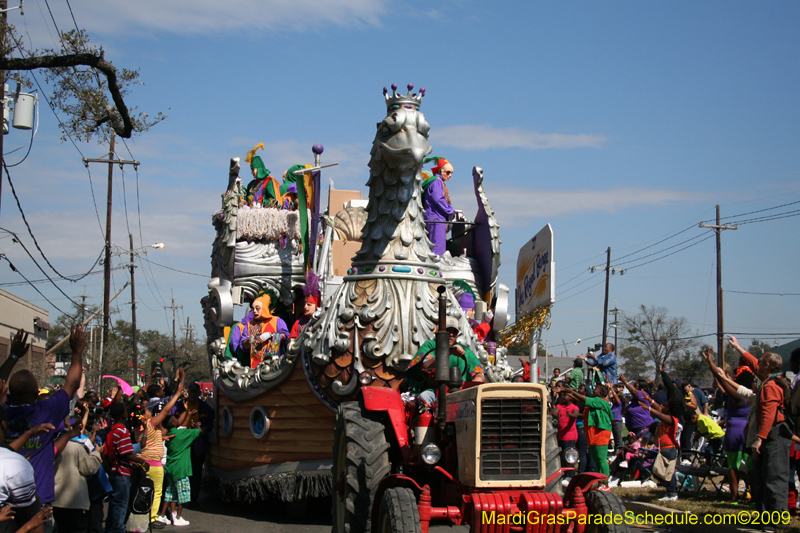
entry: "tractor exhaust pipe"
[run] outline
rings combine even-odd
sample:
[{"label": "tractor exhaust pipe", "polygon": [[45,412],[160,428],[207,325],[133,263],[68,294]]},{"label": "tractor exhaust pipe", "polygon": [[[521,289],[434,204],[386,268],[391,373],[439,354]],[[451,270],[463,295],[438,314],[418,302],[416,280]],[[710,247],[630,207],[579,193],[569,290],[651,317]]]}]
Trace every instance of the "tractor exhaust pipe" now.
[{"label": "tractor exhaust pipe", "polygon": [[449,358],[450,347],[449,346],[449,335],[446,329],[446,323],[447,315],[446,310],[447,304],[446,289],[444,285],[440,285],[437,290],[439,294],[438,300],[439,306],[439,324],[438,329],[435,335],[436,343],[436,367],[435,378],[438,384],[437,422],[438,422],[439,435],[444,435],[446,424],[447,404],[446,400],[447,388],[447,384],[450,379]]}]

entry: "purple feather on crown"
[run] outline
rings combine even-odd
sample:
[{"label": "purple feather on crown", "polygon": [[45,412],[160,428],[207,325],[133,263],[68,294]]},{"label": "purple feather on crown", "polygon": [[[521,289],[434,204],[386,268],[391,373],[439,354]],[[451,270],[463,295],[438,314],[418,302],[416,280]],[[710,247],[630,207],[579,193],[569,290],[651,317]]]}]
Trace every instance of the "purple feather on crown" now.
[{"label": "purple feather on crown", "polygon": [[321,300],[320,281],[320,277],[315,274],[312,269],[308,269],[306,273],[306,277],[305,286],[303,287],[304,297],[314,296]]}]

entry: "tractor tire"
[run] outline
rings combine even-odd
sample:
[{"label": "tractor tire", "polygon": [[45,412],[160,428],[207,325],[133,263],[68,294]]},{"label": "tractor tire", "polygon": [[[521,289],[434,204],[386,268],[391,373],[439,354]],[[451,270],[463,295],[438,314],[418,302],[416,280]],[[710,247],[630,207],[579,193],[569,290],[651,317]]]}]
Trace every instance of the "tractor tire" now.
[{"label": "tractor tire", "polygon": [[377,414],[366,410],[359,402],[351,401],[340,405],[334,433],[333,455],[334,459],[332,474],[334,485],[332,512],[333,518],[332,533],[369,533],[371,529],[371,516],[373,499],[378,485],[390,472],[389,450],[390,446],[386,439],[385,425]]},{"label": "tractor tire", "polygon": [[[548,415],[546,428],[545,445],[546,477],[547,479],[561,468],[561,450],[558,444],[557,434],[557,430],[553,423],[552,417]],[[560,474],[544,487],[546,492],[557,493],[563,497],[564,489],[562,485],[563,474]]]},{"label": "tractor tire", "polygon": [[[588,513],[597,516],[615,516],[619,515],[624,517],[626,510],[620,497],[611,492],[595,490],[591,490],[585,493],[586,502],[588,509]],[[616,524],[612,522],[611,524],[597,524],[593,523],[587,526],[585,533],[628,533],[630,528],[624,523]]]},{"label": "tractor tire", "polygon": [[379,509],[377,529],[377,533],[421,533],[421,527],[416,498],[412,490],[402,487],[388,488],[383,494]]}]

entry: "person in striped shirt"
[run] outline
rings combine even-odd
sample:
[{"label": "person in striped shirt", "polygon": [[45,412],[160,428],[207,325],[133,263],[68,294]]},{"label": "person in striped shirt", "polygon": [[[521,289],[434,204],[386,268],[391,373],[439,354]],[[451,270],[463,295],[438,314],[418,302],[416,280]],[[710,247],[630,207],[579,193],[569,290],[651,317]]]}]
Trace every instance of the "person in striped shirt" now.
[{"label": "person in striped shirt", "polygon": [[155,416],[149,409],[145,408],[144,415],[144,434],[142,446],[142,451],[138,456],[149,464],[148,476],[154,483],[154,499],[151,509],[150,520],[157,529],[164,527],[166,522],[158,520],[158,513],[161,503],[164,474],[162,462],[165,451],[161,428],[164,421],[169,415],[183,393],[184,379],[184,370],[180,368],[180,381],[176,392],[165,406]]},{"label": "person in striped shirt", "polygon": [[111,458],[112,466],[109,478],[112,488],[112,494],[106,518],[106,533],[125,533],[125,521],[131,485],[131,475],[132,463],[141,464],[145,471],[149,470],[149,463],[135,455],[131,440],[129,431],[125,424],[127,417],[127,410],[124,404],[119,402],[111,404],[109,412],[114,422],[108,433],[105,453]]}]

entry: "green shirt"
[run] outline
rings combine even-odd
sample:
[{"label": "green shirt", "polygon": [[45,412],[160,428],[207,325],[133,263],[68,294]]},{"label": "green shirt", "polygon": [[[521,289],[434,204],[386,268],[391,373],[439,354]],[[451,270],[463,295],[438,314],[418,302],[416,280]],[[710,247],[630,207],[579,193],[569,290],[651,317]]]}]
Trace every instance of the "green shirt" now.
[{"label": "green shirt", "polygon": [[569,380],[569,387],[573,390],[577,390],[582,383],[583,383],[584,377],[582,369],[575,366],[568,374]]},{"label": "green shirt", "polygon": [[[424,361],[435,357],[436,340],[429,340],[422,345],[406,371],[403,384],[406,391],[418,394],[425,390],[436,390],[436,384],[428,377],[422,371]],[[449,366],[459,368],[463,381],[472,381],[476,375],[484,374],[484,370],[479,359],[469,348],[460,343],[456,343],[464,349],[465,353],[464,358],[450,353],[449,360]]]},{"label": "green shirt", "polygon": [[610,431],[612,430],[612,418],[611,403],[606,399],[598,397],[586,397],[585,406],[589,408],[587,420],[589,426]]},{"label": "green shirt", "polygon": [[725,432],[714,420],[707,416],[700,414],[697,420],[697,428],[699,433],[707,439],[710,440],[718,439],[724,437]]},{"label": "green shirt", "polygon": [[192,443],[200,434],[200,429],[177,429],[173,428],[168,431],[167,436],[174,435],[172,439],[167,442],[167,460],[164,468],[165,472],[170,479],[177,480],[188,477],[192,475],[192,469],[190,449]]}]

